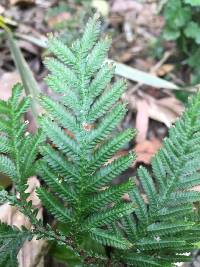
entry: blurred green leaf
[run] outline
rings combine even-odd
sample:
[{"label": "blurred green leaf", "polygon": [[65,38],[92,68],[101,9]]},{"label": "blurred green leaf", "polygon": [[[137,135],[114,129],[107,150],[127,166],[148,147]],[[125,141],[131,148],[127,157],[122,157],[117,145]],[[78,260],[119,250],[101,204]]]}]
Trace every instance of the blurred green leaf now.
[{"label": "blurred green leaf", "polygon": [[199,25],[195,22],[194,21],[190,21],[187,25],[185,29],[184,30],[185,35],[190,38],[194,39],[197,44],[200,44],[200,29]]},{"label": "blurred green leaf", "polygon": [[38,95],[40,90],[39,89],[38,85],[33,75],[33,74],[24,58],[24,57],[14,38],[12,33],[10,31],[6,31],[6,35],[8,40],[11,52],[16,66],[20,74],[22,81],[26,94],[31,96],[32,100],[31,103],[31,107],[33,115],[35,120],[35,124],[36,124],[37,118],[39,111],[39,106],[37,100]]},{"label": "blurred green leaf", "polygon": [[183,27],[191,18],[191,9],[188,7],[186,7],[182,6],[182,1],[178,0],[174,1],[175,0],[168,0],[166,7],[164,11],[164,16],[167,22],[167,25],[171,28],[175,29]]},{"label": "blurred green leaf", "polygon": [[171,29],[168,27],[166,27],[163,32],[163,35],[164,39],[169,40],[167,41],[172,41],[178,39],[180,36],[180,31],[174,30],[176,29]]},{"label": "blurred green leaf", "polygon": [[198,49],[196,49],[187,60],[187,62],[189,65],[190,66],[194,68],[199,67],[199,63],[197,59],[200,57],[200,48]]},{"label": "blurred green leaf", "polygon": [[55,259],[61,262],[66,264],[66,266],[71,267],[75,267],[82,266],[82,264],[81,260],[77,255],[76,257],[75,253],[65,246],[56,244],[51,248],[50,253]]},{"label": "blurred green leaf", "polygon": [[106,255],[104,246],[96,242],[95,240],[91,239],[92,238],[88,235],[85,235],[83,240],[80,246],[82,248],[87,251],[95,251],[95,253],[102,257],[105,257],[106,259]]},{"label": "blurred green leaf", "polygon": [[183,91],[175,91],[175,94],[176,98],[183,102],[185,104],[189,103],[188,102],[189,97],[191,94],[191,92]]},{"label": "blurred green leaf", "polygon": [[40,39],[33,36],[27,34],[15,33],[14,36],[19,38],[23,40],[25,40],[37,46],[42,48],[46,48],[47,46],[47,38],[45,37],[42,38],[44,39]]},{"label": "blurred green leaf", "polygon": [[112,63],[116,66],[115,71],[116,74],[131,80],[154,87],[159,88],[174,89],[178,89],[176,90],[180,89],[173,83],[157,77],[153,75],[139,70],[121,63],[116,62],[111,60],[107,60],[107,61]]},{"label": "blurred green leaf", "polygon": [[190,4],[192,6],[200,6],[200,0],[185,0],[183,1],[187,4]]}]

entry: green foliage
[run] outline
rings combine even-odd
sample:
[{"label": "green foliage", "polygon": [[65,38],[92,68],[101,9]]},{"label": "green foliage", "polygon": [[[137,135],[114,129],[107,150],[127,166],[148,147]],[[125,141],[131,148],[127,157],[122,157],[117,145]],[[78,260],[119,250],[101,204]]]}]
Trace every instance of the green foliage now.
[{"label": "green foliage", "polygon": [[[146,168],[142,167],[138,168],[138,178],[147,199],[142,199],[141,192],[137,187],[130,194],[132,201],[137,204],[135,211],[135,216],[129,216],[122,219],[123,226],[119,226],[125,232],[129,239],[134,245],[130,252],[125,252],[122,258],[125,262],[131,263],[135,266],[167,266],[176,261],[181,261],[182,253],[187,252],[193,247],[199,238],[196,231],[200,228],[199,221],[198,208],[193,203],[200,200],[200,193],[195,191],[190,191],[194,186],[199,184],[199,177],[200,160],[198,156],[200,152],[199,140],[200,97],[200,92],[189,101],[189,105],[182,117],[169,131],[169,137],[164,140],[163,146],[153,159],[152,164],[152,174],[149,173]],[[191,259],[184,256],[184,261],[188,261]]]},{"label": "green foliage", "polygon": [[54,258],[60,262],[61,262],[67,266],[74,267],[81,266],[82,263],[80,259],[77,255],[73,253],[73,251],[66,248],[66,246],[62,245],[58,246],[60,245],[55,244],[50,251],[50,253]]},{"label": "green foliage", "polygon": [[16,228],[12,228],[12,227],[5,224],[0,223],[0,256],[1,254],[0,261],[0,266],[11,267],[16,267],[18,266],[17,261],[17,255],[19,251],[25,240],[30,239],[31,235],[28,231],[24,229],[20,230]]},{"label": "green foliage", "polygon": [[200,6],[200,0],[185,0],[183,1],[187,4],[190,4],[192,6]]},{"label": "green foliage", "polygon": [[198,17],[200,5],[200,0],[177,0],[175,1],[171,0],[167,0],[163,12],[165,20],[165,25],[163,35],[166,40],[175,40],[180,53],[181,53],[184,60],[186,59],[185,63],[189,65],[193,72],[193,76],[191,82],[196,83],[200,81],[200,71],[198,62],[196,60],[192,60],[195,54],[196,55],[200,53],[200,47],[199,49],[200,40],[199,36],[200,34],[200,26]]},{"label": "green foliage", "polygon": [[[153,159],[151,171],[141,166],[137,172],[138,186],[134,185],[132,178],[121,184],[113,185],[112,180],[133,164],[134,153],[112,159],[123,145],[131,140],[136,133],[131,129],[116,133],[116,127],[125,114],[126,109],[119,99],[125,88],[124,80],[111,83],[114,68],[105,62],[110,42],[109,38],[100,39],[100,24],[96,17],[89,20],[82,38],[68,47],[54,37],[49,39],[49,51],[53,54],[44,61],[50,72],[46,80],[49,86],[56,95],[56,100],[52,97],[41,95],[38,100],[46,112],[39,118],[40,128],[36,134],[27,134],[27,124],[22,117],[30,105],[30,99],[26,97],[20,100],[22,88],[19,84],[14,87],[12,97],[6,102],[0,100],[0,171],[10,177],[15,185],[16,193],[9,193],[5,190],[0,191],[0,201],[15,205],[32,223],[32,230],[16,229],[0,224],[0,255],[4,266],[16,266],[16,255],[25,240],[34,236],[47,239],[57,244],[51,250],[55,257],[71,266],[79,265],[84,266],[117,266],[124,263],[130,266],[171,266],[178,261],[187,261],[191,258],[182,253],[191,251],[199,240],[199,209],[200,193],[190,189],[200,184],[200,141],[199,126],[200,112],[200,92],[190,100],[188,108],[180,120],[169,130],[169,137],[164,140],[163,147]],[[29,195],[26,191],[28,178],[37,174],[43,181],[42,186],[36,189],[42,203],[53,222],[49,224],[36,219],[37,211],[28,200]],[[121,198],[127,192],[131,199],[128,203]],[[66,253],[63,258],[62,253]]]},{"label": "green foliage", "polygon": [[[8,195],[7,191],[3,190],[0,191],[0,203],[8,201],[10,205],[16,206],[24,215],[28,217],[30,221],[33,225],[40,224],[36,218],[37,209],[34,210],[32,206],[32,202],[28,199],[29,195],[26,191],[28,187],[28,178],[35,174],[35,162],[38,152],[38,145],[44,140],[44,136],[41,131],[34,135],[28,133],[26,129],[29,122],[22,119],[25,113],[30,107],[30,97],[25,97],[21,100],[22,91],[23,89],[21,85],[17,83],[13,89],[11,98],[7,102],[2,100],[0,102],[0,172],[9,176],[15,186],[15,190],[12,194]],[[16,256],[23,243],[27,238],[31,238],[32,234],[24,229],[18,230],[2,224],[0,226],[0,266],[17,266]]]},{"label": "green foliage", "polygon": [[[25,192],[28,186],[27,183],[28,178],[35,174],[35,162],[37,154],[37,149],[39,144],[44,140],[44,136],[40,130],[36,135],[29,134],[26,130],[27,126],[29,122],[22,120],[24,113],[29,109],[30,105],[30,97],[25,97],[21,100],[20,100],[22,93],[23,87],[19,84],[14,86],[11,98],[7,102],[2,100],[0,102],[0,119],[1,117],[0,126],[0,168],[0,172],[4,173],[10,177],[15,185],[16,190],[19,194],[19,196],[22,200],[22,207],[24,203],[27,207],[31,203],[26,201],[27,197],[28,199],[29,194]],[[13,201],[16,205],[17,200],[13,195]],[[0,192],[3,194],[3,191]]]},{"label": "green foliage", "polygon": [[[94,17],[88,23],[82,38],[78,40],[69,48],[52,36],[49,41],[49,49],[54,56],[46,59],[45,63],[50,72],[46,80],[52,90],[62,93],[56,102],[47,96],[41,96],[40,101],[47,114],[39,120],[42,128],[53,145],[42,146],[41,151],[43,157],[38,163],[38,172],[49,187],[50,191],[42,188],[38,188],[38,195],[47,209],[59,222],[68,224],[68,235],[74,242],[78,251],[82,242],[88,235],[94,240],[104,245],[125,249],[131,245],[124,237],[116,235],[109,231],[108,226],[134,210],[134,205],[124,203],[119,199],[133,188],[132,180],[122,185],[112,186],[110,182],[123,171],[132,164],[135,157],[131,154],[117,159],[108,164],[108,162],[122,146],[133,138],[135,132],[130,129],[115,135],[113,131],[126,112],[125,106],[119,103],[119,99],[125,88],[125,81],[118,81],[112,85],[108,85],[113,75],[113,67],[104,63],[110,43],[109,39],[99,39],[100,31],[100,24]],[[72,93],[75,100],[69,103]],[[62,87],[63,82],[67,88]],[[75,236],[79,236],[76,241]],[[58,86],[61,80],[62,84]]]}]

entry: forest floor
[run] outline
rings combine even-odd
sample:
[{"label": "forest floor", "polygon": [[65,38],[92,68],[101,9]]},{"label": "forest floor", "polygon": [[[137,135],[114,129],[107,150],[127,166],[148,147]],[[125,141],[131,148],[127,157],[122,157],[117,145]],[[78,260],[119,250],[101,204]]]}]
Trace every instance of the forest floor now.
[{"label": "forest floor", "polygon": [[[161,34],[164,23],[163,17],[159,11],[160,8],[159,1],[147,1],[119,0],[103,1],[105,0],[82,1],[36,0],[0,0],[0,15],[4,16],[11,19],[12,28],[17,38],[17,42],[36,79],[41,90],[48,93],[48,89],[43,80],[48,73],[43,64],[43,58],[46,53],[45,44],[48,33],[53,32],[61,37],[65,42],[69,44],[80,35],[82,26],[93,13],[97,11],[101,13],[103,22],[103,31],[112,37],[112,46],[109,54],[109,58],[125,65],[145,72],[172,82],[178,86],[182,86],[186,84],[190,73],[183,68],[177,67],[176,63],[177,59],[175,44],[171,42],[162,41]],[[134,175],[136,165],[140,164],[149,165],[154,154],[162,145],[162,140],[168,133],[169,126],[173,124],[183,111],[185,106],[188,93],[148,85],[144,83],[139,83],[134,81],[135,76],[127,80],[128,88],[126,92],[123,96],[123,100],[128,101],[128,112],[123,122],[119,127],[122,128],[132,127],[137,129],[137,134],[136,141],[131,143],[119,153],[124,154],[131,150],[135,151],[137,155],[137,160],[133,165],[120,179],[125,179],[128,174]],[[0,86],[0,98],[7,99],[10,95],[12,86],[21,79],[17,71],[12,58],[7,41],[2,31],[0,31],[0,77],[1,81]],[[197,253],[192,266],[196,267],[200,265],[200,257]],[[124,72],[119,76],[125,77]]]}]

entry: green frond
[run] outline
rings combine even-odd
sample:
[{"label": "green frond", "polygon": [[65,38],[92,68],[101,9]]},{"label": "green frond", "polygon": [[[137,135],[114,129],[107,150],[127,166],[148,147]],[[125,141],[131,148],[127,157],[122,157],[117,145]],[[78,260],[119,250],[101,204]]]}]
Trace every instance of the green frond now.
[{"label": "green frond", "polygon": [[15,128],[17,128],[15,132],[16,140],[19,139],[17,140],[21,140],[26,137],[25,133],[27,128],[27,123],[25,122],[20,125],[17,126],[20,126]]},{"label": "green frond", "polygon": [[184,179],[180,179],[178,186],[179,189],[183,190],[189,188],[193,188],[191,187],[199,185],[200,178],[200,174],[199,173],[195,173],[194,175],[184,177]]},{"label": "green frond", "polygon": [[47,164],[43,161],[41,161],[39,162],[37,167],[39,175],[42,176],[43,179],[55,194],[57,194],[59,198],[63,199],[63,200],[71,202],[74,198],[73,192],[70,191],[70,185],[61,179],[59,180],[57,173],[56,173],[49,168]]},{"label": "green frond", "polygon": [[138,175],[142,184],[144,190],[148,198],[149,204],[151,209],[156,209],[157,205],[157,200],[158,202],[157,196],[156,187],[155,189],[154,183],[146,168],[142,167],[141,166],[138,170]]},{"label": "green frond", "polygon": [[105,63],[101,69],[99,70],[94,78],[91,82],[89,86],[88,92],[89,94],[89,99],[93,100],[94,99],[102,93],[106,87],[110,82],[114,74],[114,67],[106,63]]},{"label": "green frond", "polygon": [[126,109],[124,105],[118,104],[120,105],[118,105],[112,109],[110,113],[104,117],[102,121],[101,121],[96,129],[94,129],[88,139],[88,144],[86,147],[87,149],[87,146],[90,146],[90,148],[94,147],[96,144],[106,139],[109,135],[117,126],[124,116],[126,112]]},{"label": "green frond", "polygon": [[68,181],[68,179],[78,180],[79,178],[77,171],[73,165],[68,161],[66,159],[64,156],[54,149],[49,145],[48,145],[40,148],[40,151],[43,157],[43,158],[54,171],[55,172],[64,177],[65,180]]},{"label": "green frond", "polygon": [[149,256],[144,253],[139,252],[137,253],[131,253],[127,255],[123,255],[122,258],[122,260],[126,262],[127,264],[131,266],[142,267],[151,267],[158,266],[162,267],[164,266],[157,261],[159,260],[152,256],[152,257]]},{"label": "green frond", "polygon": [[0,116],[5,115],[9,115],[10,114],[10,110],[9,106],[7,102],[1,99],[0,100]]},{"label": "green frond", "polygon": [[89,169],[94,170],[100,167],[108,161],[123,145],[129,141],[134,137],[135,133],[132,129],[128,129],[118,134],[113,138],[109,140],[98,149],[96,150],[94,154],[94,158],[91,161],[88,167]]},{"label": "green frond", "polygon": [[73,132],[74,133],[78,133],[80,129],[76,122],[76,118],[71,114],[68,111],[65,107],[57,102],[54,101],[50,98],[46,96],[41,96],[41,98],[40,100],[42,105],[48,113],[48,115],[57,121],[63,127]]},{"label": "green frond", "polygon": [[71,215],[69,210],[63,206],[61,202],[60,202],[49,192],[43,188],[39,187],[41,188],[37,188],[37,193],[42,202],[48,211],[50,211],[55,217],[59,221],[65,223],[71,221],[72,221]]},{"label": "green frond", "polygon": [[10,135],[12,131],[11,126],[9,122],[10,121],[2,120],[1,118],[0,123],[0,131],[2,131],[8,135]]},{"label": "green frond", "polygon": [[29,97],[24,97],[20,103],[19,104],[16,110],[16,115],[15,119],[21,118],[22,115],[26,112],[27,112],[27,111],[30,106],[31,102]]},{"label": "green frond", "polygon": [[112,233],[117,235],[118,236],[124,237],[124,233],[120,227],[120,223],[117,221],[115,222],[114,222],[107,226],[109,231],[112,232]]},{"label": "green frond", "polygon": [[72,70],[62,63],[56,59],[54,58],[47,58],[44,63],[51,73],[51,76],[56,76],[58,80],[59,79],[64,83],[65,83],[70,87],[77,88],[79,81],[78,83],[78,79],[76,75]]},{"label": "green frond", "polygon": [[178,204],[184,204],[200,201],[200,192],[190,191],[186,192],[178,192],[172,193],[168,199],[167,205],[172,206],[174,206]]},{"label": "green frond", "polygon": [[116,200],[116,198],[121,199],[119,198],[123,196],[123,194],[128,193],[132,188],[133,190],[133,182],[134,181],[130,180],[128,182],[118,185],[110,187],[111,188],[106,189],[95,194],[89,198],[88,199],[83,207],[87,210],[99,210],[104,207],[110,203],[114,203]]},{"label": "green frond", "polygon": [[193,138],[192,139],[188,141],[188,146],[195,149],[197,145],[198,147],[200,143],[200,133],[198,132],[197,132],[193,134]]},{"label": "green frond", "polygon": [[72,45],[72,49],[77,53],[80,58],[83,58],[87,56],[87,54],[92,48],[95,44],[99,37],[100,33],[100,27],[101,29],[100,21],[98,21],[96,16],[93,16],[95,17],[89,19],[89,21],[88,21],[82,37],[82,38]]},{"label": "green frond", "polygon": [[99,227],[104,225],[109,224],[120,218],[121,218],[125,215],[129,214],[134,211],[135,208],[133,204],[131,203],[128,204],[124,203],[125,204],[120,204],[113,207],[112,208],[105,211],[103,211],[98,214],[93,215],[91,216],[87,219],[85,221],[83,224],[83,229],[90,229],[95,227]]},{"label": "green frond", "polygon": [[162,265],[162,262],[166,264],[168,261],[169,265],[167,266],[171,266],[171,262],[179,263],[180,262],[188,263],[192,261],[192,256],[190,255],[187,256],[187,255],[178,254],[174,255],[173,256],[171,252],[169,257],[169,255],[161,255],[159,259],[159,260],[161,263]]},{"label": "green frond", "polygon": [[137,237],[137,230],[136,225],[134,221],[133,215],[129,214],[131,215],[126,215],[121,219],[123,227],[123,230],[128,237],[129,241],[134,243],[134,242]]},{"label": "green frond", "polygon": [[197,172],[200,168],[200,159],[196,158],[195,158],[191,161],[186,162],[182,170],[181,175],[181,176],[184,175],[184,176],[188,175],[192,175]]},{"label": "green frond", "polygon": [[[24,151],[23,152],[22,156],[24,156],[24,163],[22,166],[24,174],[25,177],[29,177],[34,174],[30,173],[33,171],[34,173],[34,163],[36,160],[36,159],[38,152],[38,147],[45,141],[46,137],[42,131],[41,130],[37,130],[39,131],[33,136],[31,136],[31,137],[27,143],[27,147],[26,145],[26,141],[24,142],[25,144],[26,150]],[[26,138],[25,140],[27,140]]]},{"label": "green frond", "polygon": [[97,119],[101,117],[118,101],[122,94],[125,90],[126,89],[126,85],[124,81],[123,80],[119,80],[110,88],[104,91],[104,92],[94,103],[89,112],[88,118],[87,119],[88,123],[92,123]]},{"label": "green frond", "polygon": [[154,223],[150,225],[147,227],[147,231],[152,235],[154,236],[156,235],[160,236],[167,235],[172,235],[179,232],[183,233],[183,232],[191,229],[195,224],[190,222],[186,223],[182,222],[176,222],[174,223]]},{"label": "green frond", "polygon": [[136,205],[135,213],[140,221],[142,222],[140,223],[147,223],[148,220],[148,216],[147,207],[140,193],[137,189],[136,187],[134,190],[132,190],[129,194],[131,199]]},{"label": "green frond", "polygon": [[187,153],[189,154],[183,155],[183,160],[187,162],[192,161],[196,158],[197,158],[198,154],[198,152],[196,148],[194,148],[192,149],[191,147],[190,152]]},{"label": "green frond", "polygon": [[[40,130],[34,136],[26,132],[28,121],[24,121],[24,116],[30,105],[31,99],[27,97],[22,97],[23,87],[19,84],[13,86],[12,95],[6,103],[6,104],[9,109],[8,113],[3,114],[3,118],[0,122],[0,154],[0,172],[9,176],[14,184],[14,192],[7,193],[4,189],[1,193],[1,199],[2,203],[8,202],[11,205],[16,206],[20,212],[24,214],[33,226],[39,222],[36,217],[38,210],[32,206],[32,201],[28,200],[30,194],[26,191],[28,187],[27,181],[30,176],[35,175],[34,168],[36,159],[38,155],[38,145],[45,140],[40,138]],[[23,235],[27,237],[27,234],[32,235],[31,231],[24,231],[23,229],[20,231],[16,231],[16,237],[17,241],[7,238],[8,245],[6,254],[0,248],[0,266],[16,266],[16,255],[23,243],[20,239]],[[18,241],[19,247],[14,248]],[[12,261],[12,265],[10,262],[10,257]],[[27,232],[26,236],[23,232]],[[1,255],[6,255],[5,258]],[[11,250],[13,246],[14,251]]]},{"label": "green frond", "polygon": [[140,240],[140,241],[136,243],[137,248],[143,250],[155,250],[167,248],[173,248],[180,247],[186,245],[186,241],[182,239],[173,238],[166,238],[162,239],[162,237],[156,236],[155,237],[151,239],[149,238],[144,238]]},{"label": "green frond", "polygon": [[171,176],[169,180],[168,178],[165,188],[166,189],[162,192],[160,192],[160,206],[164,205],[166,202],[166,201],[170,196],[172,192],[176,191],[177,187],[178,180],[176,176]]},{"label": "green frond", "polygon": [[68,47],[59,40],[54,37],[51,36],[49,39],[48,44],[48,50],[52,53],[61,61],[65,64],[73,66],[75,65],[77,60],[74,54],[69,47]]},{"label": "green frond", "polygon": [[0,136],[1,141],[0,142],[0,153],[5,153],[3,154],[10,153],[12,149],[12,148],[10,140],[9,141],[8,137],[4,136]]},{"label": "green frond", "polygon": [[18,83],[14,85],[12,90],[12,94],[9,100],[8,101],[8,105],[10,104],[14,110],[15,109],[18,107],[18,106],[20,98],[22,95],[23,88],[22,84]]},{"label": "green frond", "polygon": [[14,180],[16,179],[16,169],[15,165],[12,160],[7,157],[8,156],[0,155],[0,172],[7,175]]},{"label": "green frond", "polygon": [[108,231],[104,231],[100,229],[96,228],[94,228],[90,230],[90,234],[91,238],[100,243],[106,246],[110,246],[116,248],[124,250],[128,249],[132,247],[132,245],[127,239],[120,237],[122,236],[117,236],[115,233],[114,235],[109,233]]},{"label": "green frond", "polygon": [[[171,158],[169,156],[166,152],[165,154],[165,150],[161,149],[163,150],[160,150],[160,154],[159,155],[161,159],[162,163],[165,167],[166,171],[169,176],[174,177],[175,168],[173,168],[173,161],[169,159]],[[176,166],[175,164],[174,166]]]},{"label": "green frond", "polygon": [[68,135],[64,130],[59,127],[57,123],[54,122],[47,118],[43,118],[41,121],[41,125],[43,130],[47,135],[53,143],[56,146],[61,150],[68,156],[72,159],[76,161],[79,157],[79,145],[70,137]]},{"label": "green frond", "polygon": [[14,195],[13,201],[9,201],[7,200],[9,199],[10,200],[10,196],[9,196],[7,191],[6,190],[1,188],[0,193],[0,204],[2,204],[6,202],[10,202],[9,203],[13,204],[15,202],[16,198]]},{"label": "green frond", "polygon": [[183,218],[183,217],[191,214],[192,212],[193,214],[193,204],[189,204],[181,205],[181,204],[174,207],[165,207],[159,210],[158,213],[158,218],[160,218],[166,220],[171,220],[177,218],[175,217],[179,217]]},{"label": "green frond", "polygon": [[56,76],[48,75],[45,79],[45,80],[47,84],[51,89],[57,93],[62,93],[62,95],[59,100],[67,107],[73,111],[76,115],[79,114],[80,110],[80,106],[78,101],[79,101],[77,96],[75,92],[71,91],[69,86],[65,83],[63,84],[62,80],[58,79],[57,78]]},{"label": "green frond", "polygon": [[68,92],[62,96],[61,101],[63,104],[65,106],[73,111],[73,112],[77,117],[77,121],[80,121],[78,116],[80,116],[81,110],[81,106],[78,99],[76,95],[73,91],[69,91],[71,92]]},{"label": "green frond", "polygon": [[3,223],[0,223],[0,256],[1,254],[0,261],[0,266],[12,267],[16,267],[18,266],[17,259],[17,255],[21,247],[26,240],[31,238],[31,234],[27,231],[18,229],[10,226]]},{"label": "green frond", "polygon": [[106,57],[107,57],[107,53],[109,49],[111,42],[111,40],[107,39],[103,39],[105,40],[100,40],[94,47],[90,54],[89,54],[87,62],[87,66],[86,69],[89,74],[92,75],[101,67],[104,62]]},{"label": "green frond", "polygon": [[122,156],[117,159],[114,160],[106,166],[101,168],[100,170],[95,173],[87,183],[86,191],[92,191],[97,190],[102,187],[106,185],[113,180],[114,177],[116,177],[129,167],[130,167],[133,162],[135,158],[134,154],[130,153],[128,155]]},{"label": "green frond", "polygon": [[[197,209],[194,203],[199,203],[200,192],[192,191],[192,187],[200,184],[199,175],[200,166],[199,161],[200,146],[196,143],[191,146],[191,142],[193,136],[197,136],[197,143],[199,127],[200,93],[192,101],[193,105],[188,107],[183,116],[169,131],[169,137],[163,141],[163,146],[154,157],[152,161],[152,175],[143,167],[139,168],[138,173],[139,187],[128,193],[136,207],[131,220],[129,215],[122,220],[122,227],[129,239],[134,245],[132,249],[132,253],[139,253],[143,251],[147,257],[155,257],[157,263],[163,266],[170,266],[178,260],[178,254],[191,251],[197,239],[197,234],[198,230],[197,223],[199,219],[197,213]],[[137,267],[137,262],[133,261],[133,265]],[[135,228],[130,228],[132,222]],[[125,258],[124,263],[130,263]],[[144,200],[142,196],[144,190]],[[161,251],[164,252],[163,256]]]}]

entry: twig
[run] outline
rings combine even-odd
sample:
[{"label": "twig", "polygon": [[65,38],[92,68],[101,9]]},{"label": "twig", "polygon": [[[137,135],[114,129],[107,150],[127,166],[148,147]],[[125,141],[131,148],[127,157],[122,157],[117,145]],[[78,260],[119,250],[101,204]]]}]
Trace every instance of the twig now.
[{"label": "twig", "polygon": [[[164,64],[173,53],[174,51],[172,50],[170,51],[165,52],[161,60],[154,65],[150,70],[150,74],[155,74],[158,69]],[[130,95],[132,94],[136,91],[144,84],[142,83],[138,83],[127,92],[129,96]]]},{"label": "twig", "polygon": [[153,74],[155,74],[158,69],[163,65],[174,52],[174,50],[170,50],[172,51],[166,51],[160,61],[157,62],[156,65],[155,65],[150,69],[150,73]]}]

